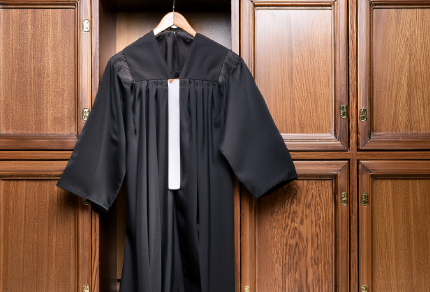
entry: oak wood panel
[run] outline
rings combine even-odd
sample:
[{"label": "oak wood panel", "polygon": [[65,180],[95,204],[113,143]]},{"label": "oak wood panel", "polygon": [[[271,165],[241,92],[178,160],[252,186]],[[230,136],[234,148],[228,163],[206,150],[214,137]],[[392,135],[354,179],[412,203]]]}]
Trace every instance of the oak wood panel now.
[{"label": "oak wood panel", "polygon": [[430,9],[373,9],[373,35],[374,39],[372,56],[373,60],[373,93],[374,99],[372,115],[374,121],[373,130],[376,133],[394,132],[399,133],[423,133],[430,132],[430,119],[426,118],[430,112],[430,104],[428,98],[430,90],[430,69],[430,56],[427,51],[430,44],[430,37],[426,36],[430,33]]},{"label": "oak wood panel", "polygon": [[349,207],[341,205],[340,200],[341,192],[348,192],[349,183],[348,174],[349,165],[347,161],[295,161],[299,179],[283,187],[278,191],[259,199],[254,199],[242,185],[242,251],[241,260],[242,269],[241,290],[246,286],[250,286],[252,291],[260,292],[271,291],[346,291],[349,286]]},{"label": "oak wood panel", "polygon": [[308,134],[333,133],[334,129],[332,121],[333,114],[332,91],[332,70],[331,66],[332,60],[331,52],[332,44],[332,11],[327,9],[298,10],[290,9],[255,9],[255,72],[254,77],[263,95],[280,132],[285,133],[304,133]]},{"label": "oak wood panel", "polygon": [[58,188],[55,184],[67,162],[63,161],[54,162],[20,161],[0,161],[0,273],[0,291],[81,291],[81,287],[86,284],[91,285],[91,210],[89,206],[85,206],[76,196]]},{"label": "oak wood panel", "polygon": [[340,118],[340,105],[348,105],[348,94],[347,85],[348,79],[347,4],[345,0],[337,1],[257,1],[242,0],[241,43],[241,54],[254,76],[257,84],[286,143],[290,150],[348,150],[348,119]]},{"label": "oak wood panel", "polygon": [[334,211],[332,181],[328,180],[300,180],[295,186],[271,196],[261,199],[257,206],[256,212],[258,217],[256,235],[258,239],[256,248],[257,252],[257,283],[258,291],[272,291],[309,290],[316,291],[320,290],[327,291],[333,287],[333,259],[332,255],[334,236]]},{"label": "oak wood panel", "polygon": [[430,71],[427,69],[430,65],[430,57],[428,53],[428,47],[430,43],[430,1],[375,1],[359,0],[359,56],[359,109],[367,108],[367,121],[359,121],[359,144],[361,149],[430,149],[430,105],[428,99]]},{"label": "oak wood panel", "polygon": [[74,121],[73,116],[75,112],[74,98],[76,94],[76,82],[74,73],[76,69],[74,51],[75,10],[72,5],[69,9],[37,9],[33,8],[21,9],[1,9],[1,59],[2,75],[0,87],[1,91],[1,134],[11,133],[18,134],[76,133],[75,124],[71,123],[66,124],[56,122],[60,120]]},{"label": "oak wood panel", "polygon": [[62,2],[1,1],[0,14],[0,149],[73,149],[80,131],[84,124],[82,117],[82,108],[90,108],[91,76],[91,34],[82,32],[82,20],[90,17],[89,0]]},{"label": "oak wood panel", "polygon": [[368,193],[369,202],[367,206],[359,205],[360,227],[360,240],[359,244],[360,266],[359,280],[361,285],[367,285],[370,291],[427,291],[430,286],[430,230],[428,222],[430,221],[430,198],[428,194],[430,187],[430,160],[414,161],[360,161],[359,168],[360,172],[359,191],[360,196],[364,192]]}]

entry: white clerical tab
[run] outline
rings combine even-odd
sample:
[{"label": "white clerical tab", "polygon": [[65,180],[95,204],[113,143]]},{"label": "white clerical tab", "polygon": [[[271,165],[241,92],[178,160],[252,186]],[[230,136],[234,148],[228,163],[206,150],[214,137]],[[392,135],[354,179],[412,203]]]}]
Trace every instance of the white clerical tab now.
[{"label": "white clerical tab", "polygon": [[168,82],[168,189],[175,190],[180,188],[180,114],[179,83],[180,85],[179,79],[169,79]]}]

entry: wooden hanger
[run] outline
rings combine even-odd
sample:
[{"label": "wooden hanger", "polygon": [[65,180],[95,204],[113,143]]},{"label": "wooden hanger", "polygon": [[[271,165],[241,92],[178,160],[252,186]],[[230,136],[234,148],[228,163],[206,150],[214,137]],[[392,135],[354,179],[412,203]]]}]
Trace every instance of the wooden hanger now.
[{"label": "wooden hanger", "polygon": [[170,27],[174,26],[178,27],[182,29],[194,37],[196,33],[196,32],[190,25],[183,15],[179,13],[174,11],[175,1],[175,0],[173,2],[173,12],[170,12],[165,15],[161,20],[157,27],[153,29],[154,35],[156,35],[162,31]]}]

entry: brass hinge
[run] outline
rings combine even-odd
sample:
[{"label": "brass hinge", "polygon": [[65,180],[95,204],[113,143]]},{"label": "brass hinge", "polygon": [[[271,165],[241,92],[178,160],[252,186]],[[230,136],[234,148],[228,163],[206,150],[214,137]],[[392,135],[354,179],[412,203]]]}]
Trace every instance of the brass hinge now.
[{"label": "brass hinge", "polygon": [[368,286],[366,285],[362,285],[361,287],[361,291],[364,292],[368,292],[369,290]]},{"label": "brass hinge", "polygon": [[89,292],[90,290],[89,286],[86,284],[83,286],[83,292]]},{"label": "brass hinge", "polygon": [[365,108],[361,108],[363,109],[360,109],[359,117],[360,121],[366,121],[367,119],[367,109]]},{"label": "brass hinge", "polygon": [[89,32],[90,30],[90,23],[89,19],[85,19],[84,21],[83,19],[83,24],[82,28],[83,32]]},{"label": "brass hinge", "polygon": [[248,285],[244,287],[244,292],[250,292],[250,285],[249,287]]},{"label": "brass hinge", "polygon": [[341,205],[346,206],[347,206],[348,202],[348,199],[347,192],[342,192],[341,195]]},{"label": "brass hinge", "polygon": [[347,117],[347,105],[341,105],[340,108],[340,114],[341,118],[342,118],[346,119]]},{"label": "brass hinge", "polygon": [[361,200],[361,202],[363,206],[367,206],[368,204],[368,194],[366,193],[362,193]]},{"label": "brass hinge", "polygon": [[85,205],[89,205],[89,203],[88,199],[83,198],[83,204]]},{"label": "brass hinge", "polygon": [[82,112],[82,118],[85,122],[87,120],[89,115],[90,111],[88,108],[84,108]]}]

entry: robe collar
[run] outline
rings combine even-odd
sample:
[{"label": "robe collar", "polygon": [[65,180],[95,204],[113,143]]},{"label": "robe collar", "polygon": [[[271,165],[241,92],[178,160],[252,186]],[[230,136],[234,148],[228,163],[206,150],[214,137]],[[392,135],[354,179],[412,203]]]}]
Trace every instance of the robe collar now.
[{"label": "robe collar", "polygon": [[[126,61],[134,81],[138,81],[156,79],[169,79],[173,78],[158,44],[157,40],[151,29],[150,31],[123,49]],[[191,45],[184,65],[180,74],[180,79],[198,79],[203,80],[218,81],[220,70],[228,49],[220,44],[202,34],[197,32]]]},{"label": "robe collar", "polygon": [[[161,74],[167,78],[174,78],[171,73],[167,63],[158,44],[156,37],[151,29],[144,37],[148,38],[150,45],[149,49],[151,50],[153,57],[157,63],[159,69]],[[188,77],[188,72],[190,67],[190,63],[194,57],[196,48],[199,44],[200,37],[200,33],[196,32],[193,40],[190,46],[186,57],[183,64],[180,74],[178,78],[181,79]]]},{"label": "robe collar", "polygon": [[[127,62],[129,65],[132,76],[138,81],[148,79],[169,79],[174,78],[159,47],[156,37],[153,32],[153,30],[151,30],[134,42],[123,49]],[[199,50],[202,41],[201,39],[205,37],[197,32],[187,54],[187,56],[179,76],[179,79],[189,78],[189,76],[193,69],[194,64],[193,64],[201,50]]]}]

